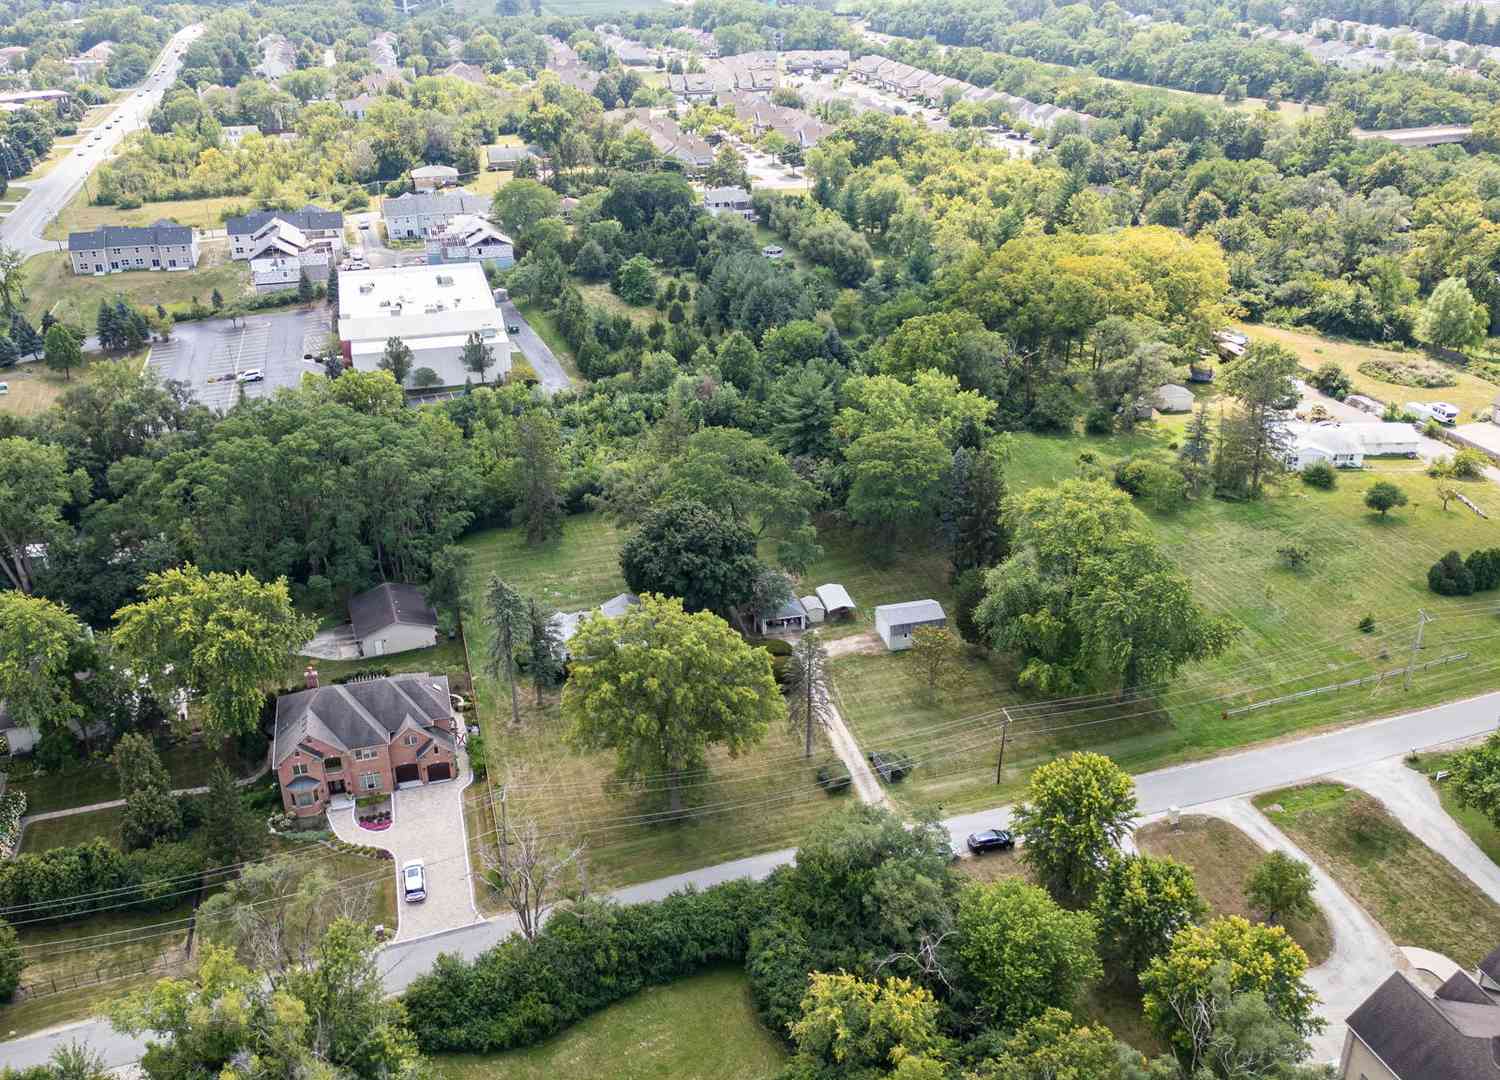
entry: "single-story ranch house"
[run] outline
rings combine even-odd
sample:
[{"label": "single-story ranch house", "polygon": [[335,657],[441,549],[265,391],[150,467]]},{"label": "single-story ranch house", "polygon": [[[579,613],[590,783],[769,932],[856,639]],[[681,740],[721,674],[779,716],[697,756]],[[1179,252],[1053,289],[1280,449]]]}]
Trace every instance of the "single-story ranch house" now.
[{"label": "single-story ranch house", "polygon": [[318,686],[316,671],[308,670],[309,688],[277,699],[272,763],[281,786],[286,811],[302,818],[322,813],[335,797],[392,792],[403,786],[451,780],[458,775],[455,722],[447,677],[418,673],[374,678],[342,685]]},{"label": "single-story ranch house", "polygon": [[420,589],[410,584],[386,583],[352,597],[349,602],[350,620],[361,656],[376,656],[430,647],[436,644],[437,616]]}]

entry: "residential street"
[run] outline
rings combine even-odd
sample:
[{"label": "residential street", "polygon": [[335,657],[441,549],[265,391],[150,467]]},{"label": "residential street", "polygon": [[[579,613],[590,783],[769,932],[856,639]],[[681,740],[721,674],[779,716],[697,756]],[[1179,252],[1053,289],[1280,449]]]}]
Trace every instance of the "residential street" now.
[{"label": "residential street", "polygon": [[[1172,807],[1196,808],[1334,774],[1344,776],[1390,760],[1399,768],[1401,757],[1411,751],[1483,735],[1495,729],[1500,706],[1500,693],[1489,694],[1297,740],[1275,742],[1237,753],[1136,776],[1138,800],[1143,816],[1161,813]],[[399,942],[383,950],[379,963],[388,988],[395,994],[428,969],[439,954],[447,951],[471,958],[515,931],[514,918],[502,917],[425,937]],[[136,1042],[115,1037],[104,1022],[90,1021],[57,1031],[7,1042],[2,1057],[16,1068],[43,1062],[59,1042],[81,1037],[96,1047],[113,1067],[135,1060],[142,1048]],[[628,887],[612,895],[623,903],[660,898],[690,885],[700,888],[741,877],[760,878],[792,860],[794,850],[784,849]],[[1008,824],[1010,810],[1004,807],[945,820],[956,845],[975,829]],[[1342,996],[1331,1000],[1328,1016],[1341,1039]],[[1487,877],[1478,883],[1500,901],[1500,882]],[[1460,833],[1456,824],[1437,830],[1445,837]],[[1425,829],[1413,823],[1413,832],[1432,843]],[[1445,854],[1447,846],[1433,845]]]},{"label": "residential street", "polygon": [[[29,191],[12,212],[0,222],[0,241],[28,256],[61,248],[62,242],[43,239],[42,232],[79,189],[93,170],[110,156],[127,133],[143,126],[168,86],[174,81],[182,62],[176,50],[198,36],[204,27],[195,23],[179,31],[169,42],[148,76],[145,85],[128,91],[119,100],[110,116],[114,126],[105,127],[103,122],[80,141],[39,180],[29,183]],[[165,70],[167,76],[152,83],[156,73]],[[91,140],[94,133],[100,136],[98,143]]]}]

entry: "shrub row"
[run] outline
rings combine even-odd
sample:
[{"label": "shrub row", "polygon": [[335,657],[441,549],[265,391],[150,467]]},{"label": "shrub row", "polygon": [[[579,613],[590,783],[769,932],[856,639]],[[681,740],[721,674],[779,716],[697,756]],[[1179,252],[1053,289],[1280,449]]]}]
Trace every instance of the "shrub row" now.
[{"label": "shrub row", "polygon": [[1417,357],[1405,358],[1390,357],[1367,360],[1359,364],[1357,371],[1376,380],[1399,385],[1423,388],[1436,388],[1456,386],[1456,376],[1446,367]]},{"label": "shrub row", "polygon": [[0,865],[0,919],[16,908],[60,919],[80,917],[101,909],[166,911],[199,886],[206,861],[198,845],[183,842],[161,843],[126,855],[104,839],[97,838],[83,844],[18,856]]},{"label": "shrub row", "polygon": [[1429,569],[1428,584],[1431,591],[1444,596],[1465,596],[1480,591],[1489,591],[1500,587],[1500,548],[1477,549],[1465,559],[1455,550],[1447,553]]},{"label": "shrub row", "polygon": [[413,981],[403,997],[413,1031],[424,1052],[494,1052],[537,1043],[585,1017],[648,986],[664,984],[715,964],[744,962],[752,929],[769,915],[771,887],[742,879],[698,892],[677,893],[657,902],[620,906],[588,900],[569,908],[555,910],[534,942],[514,936],[471,962],[443,954],[430,972]]}]

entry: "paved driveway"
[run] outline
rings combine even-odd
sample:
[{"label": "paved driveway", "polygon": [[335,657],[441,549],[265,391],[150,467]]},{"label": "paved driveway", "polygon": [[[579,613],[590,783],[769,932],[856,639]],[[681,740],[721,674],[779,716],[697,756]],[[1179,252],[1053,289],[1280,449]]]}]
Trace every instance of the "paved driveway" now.
[{"label": "paved driveway", "polygon": [[243,384],[246,398],[270,397],[277,388],[296,386],[305,372],[322,373],[322,362],[305,360],[306,354],[321,354],[331,326],[331,313],[325,304],[310,307],[233,319],[215,319],[183,323],[174,327],[171,341],[152,346],[147,363],[159,377],[187,383],[198,401],[212,408],[225,411],[240,400],[236,374],[254,369],[263,372],[263,381]]},{"label": "paved driveway", "polygon": [[456,780],[404,789],[395,793],[391,828],[378,832],[361,829],[354,820],[352,807],[329,812],[330,824],[337,835],[347,842],[384,848],[393,854],[392,873],[398,875],[402,866],[412,859],[422,859],[426,868],[428,897],[422,903],[408,903],[400,896],[399,879],[397,900],[399,927],[395,940],[403,942],[482,921],[474,904],[463,808],[463,791],[472,778],[465,755],[460,752],[460,774]]},{"label": "paved driveway", "polygon": [[548,345],[530,326],[513,303],[507,300],[500,305],[502,316],[507,327],[514,326],[519,328],[517,333],[507,335],[532,365],[544,390],[549,394],[572,388],[572,381]]}]

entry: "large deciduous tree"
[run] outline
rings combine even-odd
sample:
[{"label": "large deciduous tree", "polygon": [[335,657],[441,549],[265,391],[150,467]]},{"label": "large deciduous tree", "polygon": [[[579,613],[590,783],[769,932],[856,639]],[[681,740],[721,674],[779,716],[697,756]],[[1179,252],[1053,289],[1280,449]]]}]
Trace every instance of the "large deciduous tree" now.
[{"label": "large deciduous tree", "polygon": [[1024,837],[1023,858],[1053,895],[1070,902],[1090,899],[1121,839],[1128,834],[1138,813],[1133,780],[1106,756],[1092,752],[1076,752],[1037,767],[1030,778],[1026,799],[1015,811],[1012,821]]},{"label": "large deciduous tree", "polygon": [[81,469],[70,470],[64,448],[17,436],[0,439],[0,568],[11,588],[27,594],[33,590],[36,553],[68,532],[62,510],[87,498],[89,478]]},{"label": "large deciduous tree", "polygon": [[83,358],[81,348],[72,333],[60,323],[51,327],[47,332],[44,340],[43,351],[44,362],[50,370],[63,372],[66,381],[71,379],[71,370],[81,366]]},{"label": "large deciduous tree", "polygon": [[1307,918],[1316,910],[1312,897],[1314,882],[1309,864],[1278,850],[1267,853],[1256,866],[1245,886],[1245,897],[1248,904],[1273,924],[1279,924],[1290,918]]},{"label": "large deciduous tree", "polygon": [[978,1080],[1146,1080],[1145,1062],[1140,1054],[1115,1038],[1109,1029],[1101,1024],[1081,1024],[1067,1011],[1049,1007],[1041,1014],[1027,1021],[1006,1040],[998,1057],[985,1064],[977,1075]]},{"label": "large deciduous tree", "polygon": [[1420,342],[1435,347],[1462,351],[1483,341],[1490,327],[1490,311],[1474,297],[1463,278],[1451,277],[1439,283],[1421,307],[1416,320],[1414,334]]},{"label": "large deciduous tree", "polygon": [[515,239],[524,240],[525,234],[538,222],[559,213],[559,195],[536,180],[514,179],[498,189],[492,201],[491,216]]},{"label": "large deciduous tree", "polygon": [[983,1012],[1005,1026],[1019,1025],[1053,1007],[1069,1008],[1089,983],[1101,976],[1102,968],[1095,950],[1096,926],[1090,913],[1065,910],[1041,889],[1013,878],[991,884],[970,886],[960,893],[952,948],[960,966],[959,985],[971,994]]},{"label": "large deciduous tree", "polygon": [[1462,807],[1476,809],[1495,824],[1500,825],[1500,731],[1491,735],[1480,745],[1461,751],[1453,756],[1448,765],[1450,775],[1446,783]]},{"label": "large deciduous tree", "polygon": [[597,616],[585,620],[569,644],[572,660],[571,676],[564,689],[562,709],[570,728],[567,739],[576,749],[614,749],[619,776],[627,780],[664,777],[672,812],[682,811],[684,774],[703,765],[706,747],[717,744],[733,755],[761,740],[772,722],[785,722],[786,708],[772,675],[769,654],[750,646],[721,619],[709,612],[687,613],[679,599],[648,594],[616,620]]},{"label": "large deciduous tree", "polygon": [[749,528],[724,517],[698,502],[675,502],[647,513],[639,529],[625,541],[619,557],[625,582],[634,592],[655,592],[679,598],[688,611],[708,610],[723,614],[749,600],[762,565],[756,557],[755,537]]},{"label": "large deciduous tree", "polygon": [[413,352],[398,336],[388,338],[379,363],[380,368],[390,373],[398,385],[405,385],[413,367]]},{"label": "large deciduous tree", "polygon": [[1304,952],[1283,928],[1255,924],[1235,915],[1180,931],[1166,954],[1153,960],[1141,978],[1145,1014],[1192,1074],[1202,1059],[1214,1032],[1205,1006],[1213,999],[1216,966],[1224,964],[1229,972],[1227,991],[1231,994],[1253,992],[1263,995],[1271,1014],[1304,1037],[1323,1028],[1323,1021],[1314,1013],[1319,997],[1303,980],[1308,962]]},{"label": "large deciduous tree", "polygon": [[289,657],[314,635],[316,622],[295,612],[285,578],[263,583],[250,574],[206,573],[192,564],[149,575],[142,590],[145,599],[117,611],[114,645],[149,682],[156,698],[166,702],[185,692],[204,702],[203,725],[209,731],[226,738],[256,729],[266,689],[284,675]]},{"label": "large deciduous tree", "polygon": [[45,599],[7,590],[0,592],[0,697],[14,721],[39,731],[59,728],[79,712],[71,693],[71,667],[68,660],[85,632],[81,623],[66,609]]},{"label": "large deciduous tree", "polygon": [[945,1074],[938,1061],[945,1044],[939,1024],[939,1005],[929,990],[901,977],[872,982],[847,973],[816,973],[811,974],[799,1017],[789,1031],[797,1050],[788,1074],[799,1076],[847,1076],[876,1077],[890,1075],[893,1068],[900,1077],[917,1080]]},{"label": "large deciduous tree", "polygon": [[1206,910],[1190,869],[1170,859],[1136,855],[1113,858],[1098,883],[1091,908],[1099,927],[1100,954],[1122,983],[1131,984],[1152,959],[1166,951],[1175,935],[1198,920]]},{"label": "large deciduous tree", "polygon": [[951,453],[934,431],[912,425],[876,431],[861,436],[848,448],[847,455],[852,481],[846,504],[849,515],[856,522],[867,527],[905,532],[933,524],[942,502],[944,477],[951,462]]}]

